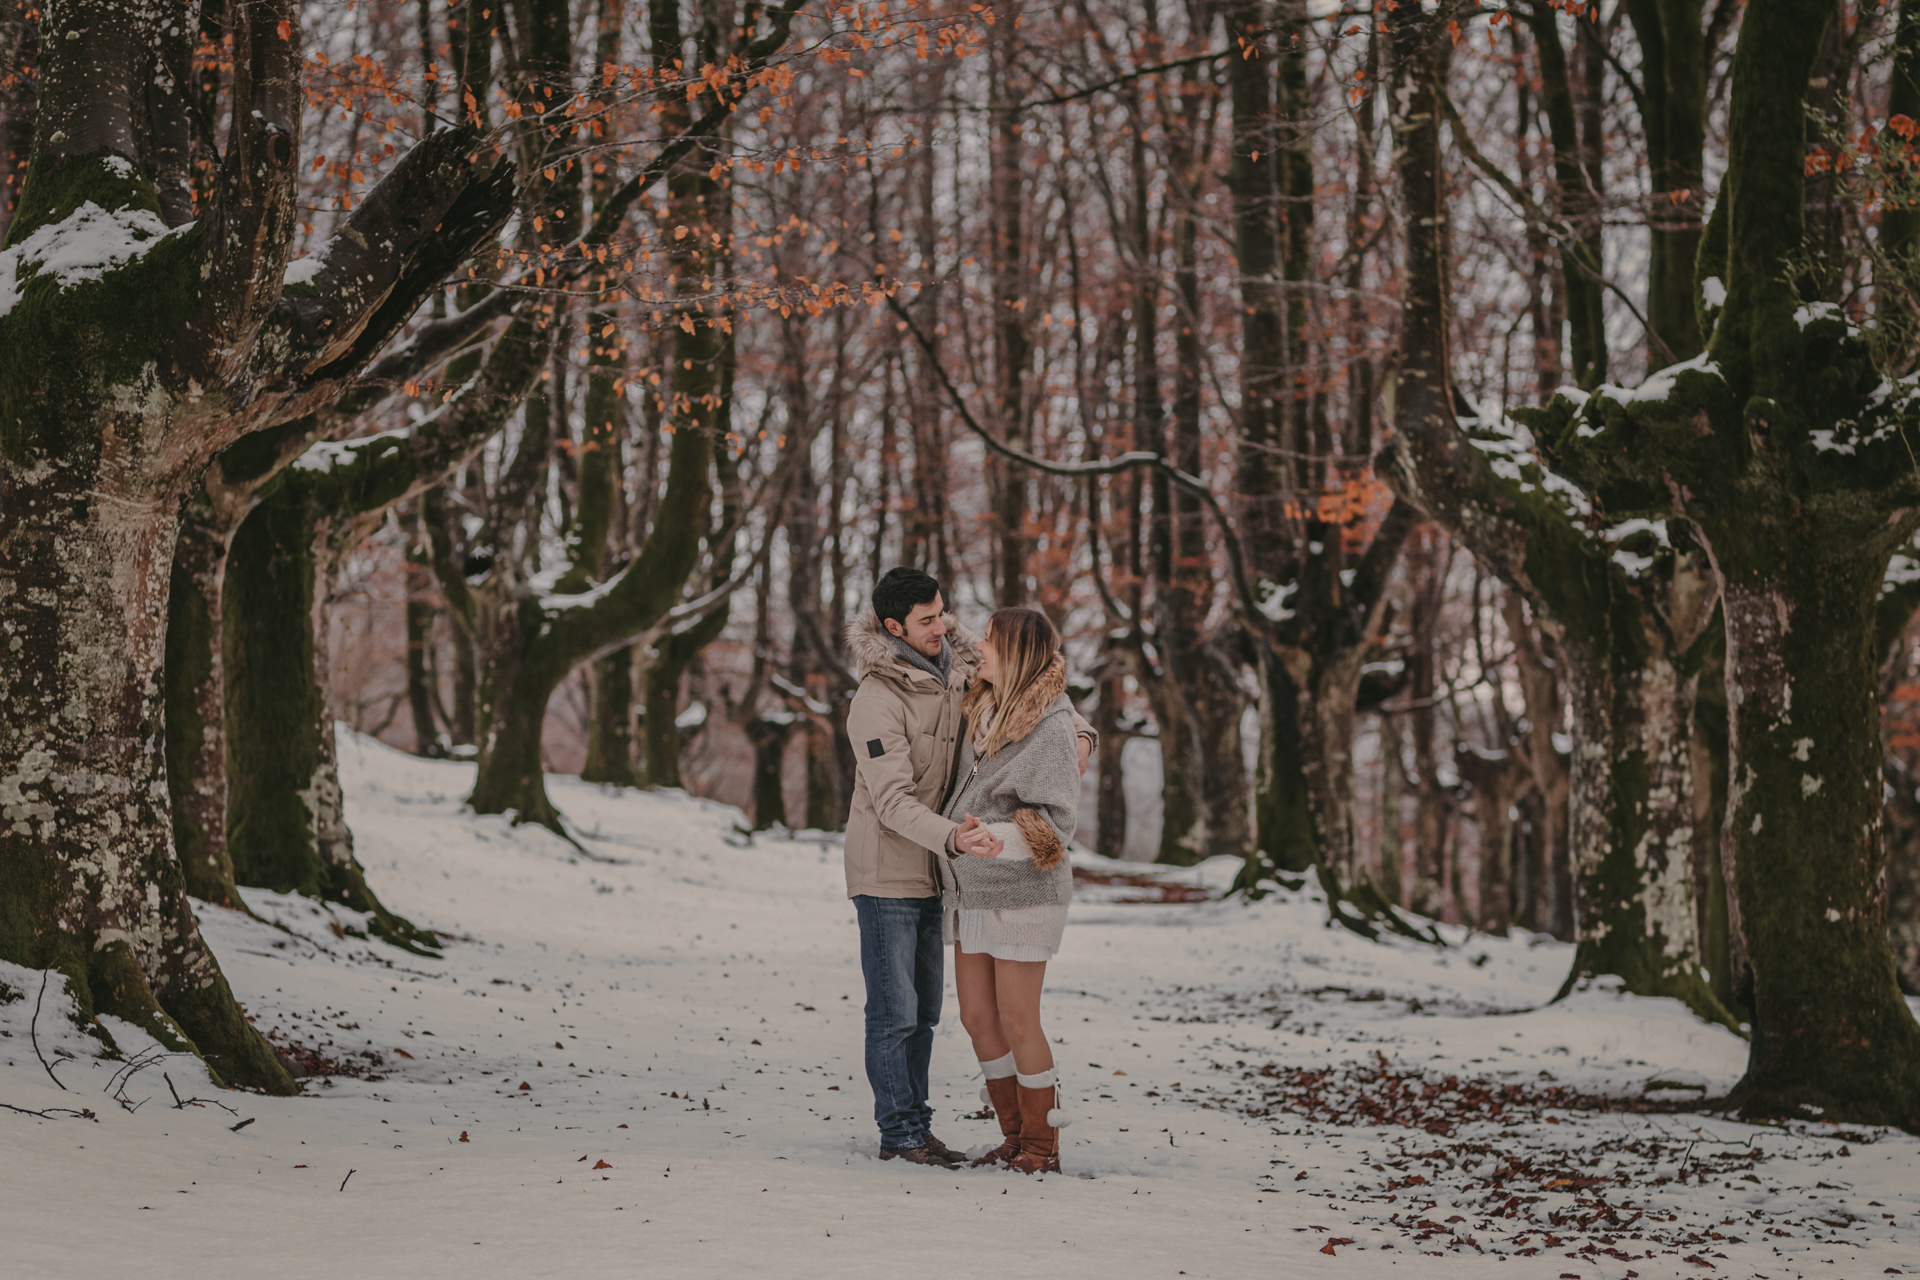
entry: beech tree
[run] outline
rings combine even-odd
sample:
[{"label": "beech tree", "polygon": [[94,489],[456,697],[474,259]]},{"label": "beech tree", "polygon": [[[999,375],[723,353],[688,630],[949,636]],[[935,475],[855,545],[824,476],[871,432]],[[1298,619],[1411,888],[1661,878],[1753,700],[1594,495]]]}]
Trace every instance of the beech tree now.
[{"label": "beech tree", "polygon": [[0,927],[0,957],[62,972],[83,1015],[111,1011],[177,1048],[197,1049],[220,1079],[286,1091],[292,1082],[236,1005],[188,910],[168,816],[161,687],[169,573],[182,498],[220,449],[335,400],[456,263],[507,215],[512,189],[490,149],[464,125],[434,131],[394,167],[312,272],[293,285],[285,275],[297,219],[291,200],[299,154],[298,11],[284,2],[231,10],[236,79],[230,125],[205,206],[194,212],[189,169],[194,128],[186,99],[194,29],[166,12],[109,0],[49,6],[38,61],[37,117],[30,163],[0,264],[0,452],[0,627],[11,655],[0,677],[0,867],[8,908]]}]

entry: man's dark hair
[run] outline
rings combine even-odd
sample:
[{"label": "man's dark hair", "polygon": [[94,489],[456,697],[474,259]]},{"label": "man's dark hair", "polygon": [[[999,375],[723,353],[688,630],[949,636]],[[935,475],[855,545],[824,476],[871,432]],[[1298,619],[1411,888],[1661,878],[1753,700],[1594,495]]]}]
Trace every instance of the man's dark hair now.
[{"label": "man's dark hair", "polygon": [[873,609],[882,621],[890,619],[904,624],[908,614],[917,606],[929,603],[942,594],[940,585],[935,578],[917,569],[897,566],[884,574],[875,585],[872,596]]}]

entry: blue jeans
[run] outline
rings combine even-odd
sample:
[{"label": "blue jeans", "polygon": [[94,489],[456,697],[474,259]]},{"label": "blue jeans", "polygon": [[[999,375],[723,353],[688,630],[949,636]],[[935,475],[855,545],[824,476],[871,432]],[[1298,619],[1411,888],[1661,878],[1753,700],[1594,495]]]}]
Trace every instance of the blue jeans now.
[{"label": "blue jeans", "polygon": [[860,930],[861,962],[866,989],[865,1018],[865,1069],[875,1100],[875,1115],[884,1151],[905,1151],[924,1145],[929,1135],[932,1109],[927,1103],[930,1055],[943,997],[944,953],[940,897],[892,899],[856,894],[853,898]]}]

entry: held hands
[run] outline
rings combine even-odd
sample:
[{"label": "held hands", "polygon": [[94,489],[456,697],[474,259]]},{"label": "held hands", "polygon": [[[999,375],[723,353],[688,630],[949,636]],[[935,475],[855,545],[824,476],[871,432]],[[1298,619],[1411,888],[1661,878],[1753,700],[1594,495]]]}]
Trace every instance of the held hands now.
[{"label": "held hands", "polygon": [[996,837],[972,815],[968,814],[964,822],[955,833],[954,842],[957,850],[971,856],[989,858],[996,857],[1004,847],[1004,843]]}]

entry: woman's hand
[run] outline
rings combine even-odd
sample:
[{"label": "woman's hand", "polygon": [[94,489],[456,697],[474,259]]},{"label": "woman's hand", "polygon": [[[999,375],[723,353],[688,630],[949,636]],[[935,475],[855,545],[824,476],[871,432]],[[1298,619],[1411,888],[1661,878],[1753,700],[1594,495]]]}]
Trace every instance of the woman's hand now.
[{"label": "woman's hand", "polygon": [[954,836],[955,847],[962,853],[972,856],[990,858],[995,857],[1004,849],[1004,843],[983,826],[975,816],[968,814]]}]

